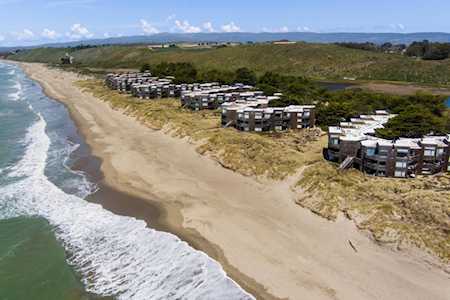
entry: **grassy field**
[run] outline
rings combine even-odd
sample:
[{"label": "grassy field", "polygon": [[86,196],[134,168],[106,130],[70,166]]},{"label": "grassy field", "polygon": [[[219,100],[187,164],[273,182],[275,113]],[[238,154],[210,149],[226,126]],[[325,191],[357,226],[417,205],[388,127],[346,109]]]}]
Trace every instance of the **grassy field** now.
[{"label": "grassy field", "polygon": [[444,85],[450,85],[450,60],[436,61],[427,61],[407,57],[397,54],[387,54],[346,48],[329,44],[316,44],[298,43],[290,45],[255,44],[215,49],[179,49],[151,50],[144,46],[109,46],[77,50],[41,48],[23,52],[8,58],[22,61],[52,63],[59,63],[59,59],[68,51],[74,56],[76,62],[80,67],[101,68],[105,69],[118,68],[140,68],[144,63],[155,64],[162,62],[191,62],[201,70],[216,69],[233,71],[241,67],[246,67],[260,74],[268,71],[272,71],[287,75],[299,75],[318,80],[341,80],[345,77],[353,77],[363,80],[379,80],[398,81]]},{"label": "grassy field", "polygon": [[355,222],[359,228],[369,230],[377,242],[390,243],[399,247],[410,244],[420,247],[439,257],[445,262],[450,262],[450,174],[405,180],[388,178],[378,178],[367,176],[355,170],[339,173],[335,165],[322,159],[322,149],[326,142],[326,136],[318,129],[265,134],[239,132],[232,128],[224,129],[220,127],[220,114],[216,111],[205,111],[195,112],[181,108],[178,99],[139,100],[128,95],[109,90],[101,81],[96,80],[78,81],[80,88],[109,103],[113,108],[135,117],[146,125],[157,130],[163,130],[175,136],[187,138],[196,145],[199,153],[211,157],[225,167],[248,176],[281,180],[302,170],[301,177],[295,187],[298,191],[297,203],[326,218],[333,220],[342,212]]}]

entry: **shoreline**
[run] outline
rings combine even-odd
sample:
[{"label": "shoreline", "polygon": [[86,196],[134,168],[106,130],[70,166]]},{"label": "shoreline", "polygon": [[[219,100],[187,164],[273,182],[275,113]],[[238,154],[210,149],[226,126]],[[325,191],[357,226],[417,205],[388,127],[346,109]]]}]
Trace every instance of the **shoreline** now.
[{"label": "shoreline", "polygon": [[[219,262],[230,277],[259,299],[277,299],[265,292],[265,288],[280,298],[295,298],[300,295],[304,298],[328,299],[389,298],[412,296],[445,296],[443,283],[449,278],[433,268],[425,283],[419,281],[425,277],[420,272],[431,268],[419,263],[415,260],[381,248],[355,229],[353,223],[342,220],[333,224],[316,216],[290,202],[293,196],[285,182],[264,187],[247,178],[222,169],[214,162],[198,155],[186,141],[173,139],[162,133],[146,129],[135,120],[109,108],[108,104],[97,101],[90,96],[80,92],[72,85],[74,96],[56,88],[70,88],[74,76],[57,70],[48,71],[44,66],[27,64],[25,68],[29,76],[40,83],[47,95],[65,105],[87,145],[93,146],[91,154],[96,157],[101,157],[101,172],[105,175],[104,188],[105,198],[118,193],[110,186],[119,187],[121,193],[116,204],[109,202],[110,208],[126,214],[136,214],[142,211],[143,200],[158,220],[157,226],[175,234],[195,248],[203,251]],[[112,144],[119,148],[122,143],[130,142],[125,134],[105,142],[104,132],[99,124],[104,113],[113,119],[145,132],[145,136],[137,134],[137,139],[143,139],[151,144],[131,144],[131,148],[117,149],[115,155],[110,153]],[[347,238],[351,239],[364,254],[355,255],[349,247],[340,245]],[[134,160],[134,165],[128,165],[117,160],[122,154]],[[190,159],[193,163],[166,156],[164,152]],[[140,173],[138,166],[153,169],[146,173]],[[130,202],[136,200],[138,206],[130,210]],[[365,272],[372,266],[374,279]],[[231,193],[224,198],[220,193],[227,190]],[[409,269],[414,275],[400,274]],[[35,78],[37,74],[49,76],[46,78]],[[161,174],[162,179],[147,177]],[[97,114],[86,109],[98,108]],[[58,82],[52,86],[50,77]],[[136,153],[136,147],[145,153]],[[388,291],[373,290],[377,287]],[[83,100],[85,106],[77,105]],[[394,270],[395,266],[400,267],[399,271]],[[124,133],[134,134],[124,129]],[[327,246],[336,251],[328,251]],[[190,175],[198,181],[191,180]]]},{"label": "shoreline", "polygon": [[[243,274],[229,263],[221,249],[200,235],[196,230],[184,228],[182,224],[181,204],[171,205],[164,205],[158,201],[152,200],[156,196],[146,197],[142,197],[126,192],[118,190],[108,184],[104,179],[104,172],[100,169],[105,160],[95,155],[87,141],[86,131],[80,121],[74,114],[73,110],[65,102],[60,100],[45,88],[44,83],[27,72],[21,63],[7,61],[19,65],[31,79],[37,81],[41,86],[44,93],[50,98],[63,105],[67,110],[71,119],[77,128],[77,132],[80,138],[84,143],[85,150],[87,154],[80,157],[76,160],[72,169],[82,171],[88,174],[98,186],[99,190],[93,194],[89,195],[86,200],[93,203],[99,204],[104,208],[118,215],[133,217],[146,222],[147,226],[158,231],[168,232],[177,236],[182,240],[188,243],[194,249],[205,253],[214,260],[218,261],[228,276],[247,292],[253,295],[256,299],[279,300],[280,298],[274,296],[267,292],[265,288],[253,279]],[[81,149],[76,149],[75,153]],[[169,220],[169,214],[172,218]]]}]

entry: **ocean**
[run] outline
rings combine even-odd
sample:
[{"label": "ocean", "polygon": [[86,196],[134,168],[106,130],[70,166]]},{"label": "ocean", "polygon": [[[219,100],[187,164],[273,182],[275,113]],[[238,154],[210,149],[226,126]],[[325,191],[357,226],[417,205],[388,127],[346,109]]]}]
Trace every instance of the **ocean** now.
[{"label": "ocean", "polygon": [[0,62],[0,299],[16,300],[29,299],[57,300],[75,299],[255,299],[227,276],[219,264],[204,253],[194,249],[174,235],[149,228],[145,222],[131,217],[116,215],[97,204],[85,200],[97,192],[98,186],[89,175],[72,169],[77,160],[76,151],[85,146],[65,107],[61,104],[47,97],[38,84],[27,77],[18,66]]}]

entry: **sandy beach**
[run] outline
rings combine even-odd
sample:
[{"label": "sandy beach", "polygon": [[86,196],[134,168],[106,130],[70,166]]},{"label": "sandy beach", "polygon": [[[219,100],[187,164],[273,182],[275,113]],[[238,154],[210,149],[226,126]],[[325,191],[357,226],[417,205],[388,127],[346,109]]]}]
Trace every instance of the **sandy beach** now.
[{"label": "sandy beach", "polygon": [[[263,183],[222,168],[218,163],[197,153],[194,146],[185,139],[178,139],[159,131],[152,130],[118,111],[112,110],[109,105],[82,91],[73,84],[79,78],[76,74],[48,68],[40,64],[21,64],[28,75],[39,82],[49,96],[65,104],[95,156],[101,159],[102,184],[131,196],[116,203],[114,210],[118,213],[134,215],[132,208],[127,210],[128,201],[146,201],[161,211],[154,215],[162,225],[158,228],[172,232],[220,262],[228,274],[244,288],[262,299],[447,299],[450,294],[450,276],[441,269],[425,261],[428,257],[418,252],[394,251],[377,245],[364,233],[357,230],[353,222],[342,218],[335,222],[330,222],[295,204],[296,194],[291,190],[292,178],[281,182],[269,182]],[[129,204],[136,207],[135,211],[141,210],[139,204]]]}]

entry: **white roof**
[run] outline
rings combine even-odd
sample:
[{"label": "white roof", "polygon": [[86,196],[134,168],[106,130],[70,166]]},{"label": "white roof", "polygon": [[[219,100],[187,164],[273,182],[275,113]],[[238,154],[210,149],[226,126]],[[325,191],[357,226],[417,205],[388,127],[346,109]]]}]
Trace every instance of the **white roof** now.
[{"label": "white roof", "polygon": [[402,138],[400,139],[395,141],[394,146],[397,147],[401,147],[417,149],[421,149],[421,146],[417,143],[421,140],[417,139]]},{"label": "white roof", "polygon": [[[255,108],[261,104],[266,104],[269,102],[266,100],[257,100],[253,101],[240,101],[223,103],[221,107],[225,110],[237,110],[240,112],[245,112],[258,111],[266,113],[273,113],[274,111],[291,112],[302,112],[305,107],[303,106],[295,106],[293,105],[285,107],[275,107],[259,108]],[[310,105],[306,108],[310,109]]]},{"label": "white roof", "polygon": [[[383,128],[385,123],[391,118],[396,115],[387,115],[378,114],[374,115],[363,115],[358,118],[351,118],[350,122],[340,122],[341,138],[342,140],[353,141],[364,140],[368,139],[367,135],[372,135],[375,133],[376,129]],[[336,128],[332,130],[337,131]]]},{"label": "white roof", "polygon": [[334,126],[330,126],[329,129],[329,133],[332,134],[340,134],[342,133],[342,129],[340,127]]},{"label": "white roof", "polygon": [[445,136],[425,136],[421,141],[422,144],[429,145],[435,145],[438,147],[445,147],[448,145],[443,141],[445,140],[449,137]]}]

